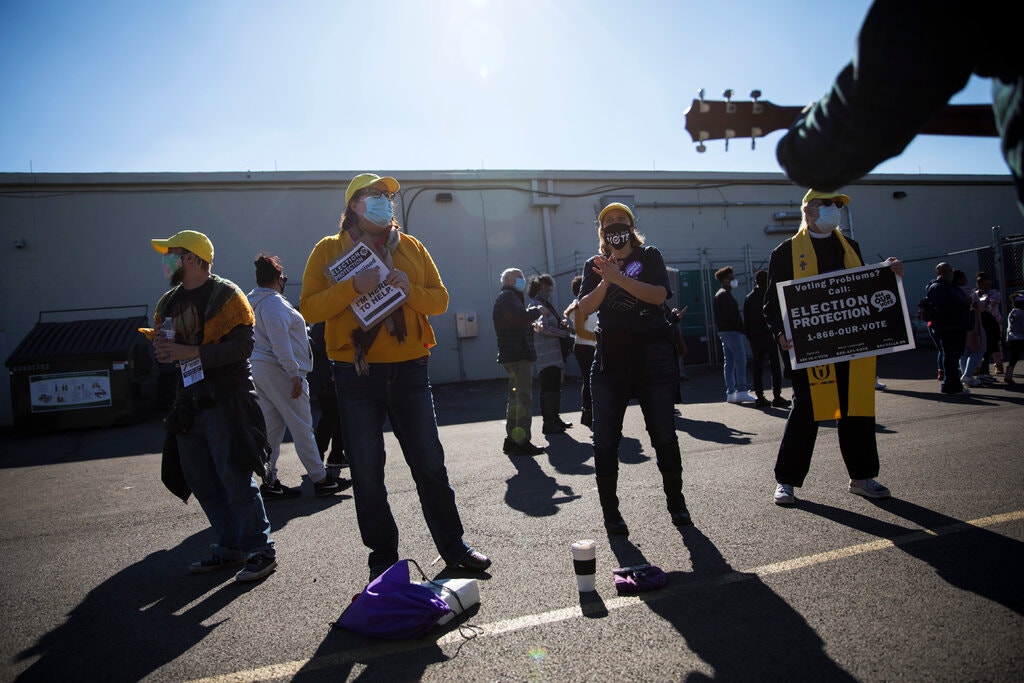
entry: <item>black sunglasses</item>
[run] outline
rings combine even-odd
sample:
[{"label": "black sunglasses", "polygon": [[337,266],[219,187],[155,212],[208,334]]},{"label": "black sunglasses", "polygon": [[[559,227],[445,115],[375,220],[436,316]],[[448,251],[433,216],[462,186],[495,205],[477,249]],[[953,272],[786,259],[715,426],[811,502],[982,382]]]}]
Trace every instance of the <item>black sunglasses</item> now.
[{"label": "black sunglasses", "polygon": [[288,277],[284,275],[281,275],[280,277],[282,284],[283,285],[287,284],[288,280]]},{"label": "black sunglasses", "polygon": [[377,189],[373,189],[365,192],[360,198],[367,198],[365,197],[378,198],[383,196],[390,200],[394,199],[395,194],[391,192],[385,192]]},{"label": "black sunglasses", "polygon": [[843,201],[839,199],[819,199],[823,206],[830,207],[834,204],[838,208],[842,208],[844,205]]}]

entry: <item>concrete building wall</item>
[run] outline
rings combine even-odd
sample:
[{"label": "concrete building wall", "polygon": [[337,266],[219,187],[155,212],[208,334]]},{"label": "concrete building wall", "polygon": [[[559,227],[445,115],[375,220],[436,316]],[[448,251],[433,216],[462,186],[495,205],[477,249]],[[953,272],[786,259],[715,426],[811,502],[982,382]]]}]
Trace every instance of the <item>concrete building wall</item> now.
[{"label": "concrete building wall", "polygon": [[[514,264],[529,274],[549,272],[557,278],[556,304],[564,306],[571,298],[568,282],[597,247],[595,217],[603,204],[614,199],[635,205],[638,227],[662,251],[669,266],[687,272],[734,264],[741,282],[739,297],[752,286],[753,270],[766,267],[768,254],[797,223],[773,218],[777,212],[798,212],[802,191],[779,174],[704,174],[679,172],[482,171],[478,172],[376,171],[397,177],[403,186],[395,207],[404,228],[427,245],[452,296],[448,313],[432,320],[438,337],[430,371],[435,384],[501,377],[490,314],[501,271]],[[0,278],[0,356],[6,359],[45,311],[141,305],[151,317],[154,303],[167,287],[149,241],[190,227],[208,234],[216,247],[213,270],[248,291],[254,286],[253,259],[260,250],[280,255],[290,279],[285,294],[297,305],[305,261],[318,239],[337,230],[346,184],[357,171],[287,173],[141,174],[0,174],[0,247],[5,255],[5,277]],[[854,199],[844,220],[870,262],[892,255],[906,259],[908,299],[916,300],[940,255],[990,245],[993,225],[1012,235],[1024,233],[1010,176],[871,176],[845,189]],[[9,378],[5,372],[0,380],[0,425],[12,424]],[[457,338],[455,320],[459,313],[477,316],[478,336]],[[960,267],[972,274],[978,259],[968,253]],[[61,320],[98,314],[48,314],[47,320]],[[683,293],[686,302],[705,295],[694,286]]]}]

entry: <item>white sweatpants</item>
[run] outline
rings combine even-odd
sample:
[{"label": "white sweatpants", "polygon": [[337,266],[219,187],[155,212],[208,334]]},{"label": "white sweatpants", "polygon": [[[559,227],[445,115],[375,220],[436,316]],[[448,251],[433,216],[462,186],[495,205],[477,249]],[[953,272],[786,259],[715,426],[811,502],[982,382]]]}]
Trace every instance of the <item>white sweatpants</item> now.
[{"label": "white sweatpants", "polygon": [[303,377],[303,393],[297,398],[291,398],[292,382],[281,367],[275,363],[253,360],[251,364],[253,377],[261,409],[266,423],[268,440],[272,448],[270,459],[270,470],[271,480],[277,480],[277,463],[286,426],[292,437],[294,446],[300,460],[313,482],[320,482],[326,475],[326,470],[314,438],[308,384]]}]

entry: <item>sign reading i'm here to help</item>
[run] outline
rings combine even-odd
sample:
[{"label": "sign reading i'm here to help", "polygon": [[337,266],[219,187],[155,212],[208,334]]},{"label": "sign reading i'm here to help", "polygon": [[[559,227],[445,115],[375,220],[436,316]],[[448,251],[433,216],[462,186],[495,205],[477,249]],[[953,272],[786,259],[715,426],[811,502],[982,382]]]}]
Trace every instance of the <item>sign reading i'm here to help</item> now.
[{"label": "sign reading i'm here to help", "polygon": [[372,290],[359,296],[352,302],[351,307],[361,327],[365,330],[382,320],[404,302],[408,298],[404,292],[385,283],[384,278],[389,270],[382,260],[363,243],[357,243],[353,248],[328,267],[328,271],[336,282],[344,281],[365,268],[378,268],[381,278],[379,284]]}]

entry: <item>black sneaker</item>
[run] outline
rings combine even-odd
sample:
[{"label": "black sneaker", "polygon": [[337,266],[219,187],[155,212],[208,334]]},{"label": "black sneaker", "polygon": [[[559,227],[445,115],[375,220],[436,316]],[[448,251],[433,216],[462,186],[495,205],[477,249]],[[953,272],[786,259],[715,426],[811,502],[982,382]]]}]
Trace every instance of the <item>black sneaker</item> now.
[{"label": "black sneaker", "polygon": [[513,454],[516,449],[517,444],[514,440],[509,437],[505,437],[503,444],[503,453],[508,454]]},{"label": "black sneaker", "polygon": [[788,408],[792,405],[792,401],[781,396],[777,396],[772,400],[771,404],[773,407],[782,408]]},{"label": "black sneaker", "polygon": [[515,448],[511,453],[512,455],[533,456],[539,455],[545,453],[544,449],[536,446],[529,442],[522,442],[524,443],[517,444]]},{"label": "black sneaker", "polygon": [[227,560],[215,554],[209,558],[191,563],[189,569],[191,573],[208,573],[225,569],[233,568],[244,564],[246,561],[243,559]]},{"label": "black sneaker", "polygon": [[755,407],[759,408],[763,408],[771,406],[771,402],[770,402],[763,396],[758,396],[755,401]]},{"label": "black sneaker", "polygon": [[278,479],[271,484],[264,483],[260,487],[260,493],[264,500],[270,500],[291,498],[295,498],[301,496],[301,489],[297,487],[288,487],[280,483]]},{"label": "black sneaker", "polygon": [[315,497],[319,497],[331,495],[346,490],[352,486],[351,480],[343,477],[336,477],[328,473],[322,481],[313,483]]},{"label": "black sneaker", "polygon": [[241,582],[253,581],[261,579],[273,572],[277,565],[276,559],[259,553],[250,557],[245,563],[243,569],[236,574],[235,580]]}]

